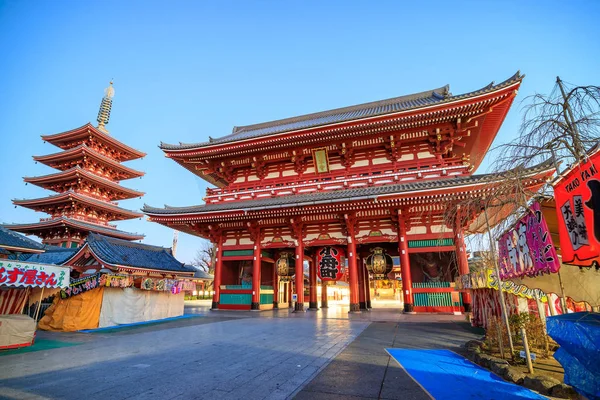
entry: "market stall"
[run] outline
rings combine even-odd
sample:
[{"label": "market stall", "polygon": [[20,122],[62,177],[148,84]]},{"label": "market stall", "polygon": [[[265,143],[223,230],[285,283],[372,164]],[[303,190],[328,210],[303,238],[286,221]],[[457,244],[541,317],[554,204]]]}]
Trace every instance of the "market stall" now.
[{"label": "market stall", "polygon": [[18,348],[33,345],[36,329],[35,319],[23,314],[23,310],[28,299],[37,299],[38,306],[35,316],[39,313],[39,306],[42,299],[55,293],[68,286],[70,282],[70,269],[66,267],[9,260],[0,260],[0,349]]}]

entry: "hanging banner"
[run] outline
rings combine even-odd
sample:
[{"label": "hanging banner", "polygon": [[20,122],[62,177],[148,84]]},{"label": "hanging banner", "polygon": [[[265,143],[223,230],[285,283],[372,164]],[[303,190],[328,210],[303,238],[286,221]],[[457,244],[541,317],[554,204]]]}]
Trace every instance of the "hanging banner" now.
[{"label": "hanging banner", "polygon": [[69,286],[61,291],[60,296],[64,299],[74,296],[99,287],[111,287],[124,288],[133,286],[133,278],[128,275],[97,273],[93,275],[73,280]]},{"label": "hanging banner", "polygon": [[553,185],[557,210],[562,262],[564,263],[582,266],[591,266],[593,262],[600,260],[600,173],[600,151],[596,151],[586,160],[575,165],[559,180]]},{"label": "hanging banner", "polygon": [[336,281],[341,280],[344,275],[345,256],[342,250],[335,247],[327,246],[318,250],[317,255],[317,270],[319,278],[323,281]]},{"label": "hanging banner", "polygon": [[561,266],[546,222],[543,216],[539,203],[534,202],[528,211],[514,226],[499,239],[498,245],[501,279],[507,279],[526,276],[532,277],[543,274],[556,273]]},{"label": "hanging banner", "polygon": [[70,270],[68,267],[22,262],[10,260],[2,260],[0,263],[0,285],[19,287],[34,287],[57,288],[68,287],[70,280]]},{"label": "hanging banner", "polygon": [[[471,289],[494,289],[498,290],[498,280],[495,271],[492,269],[484,269],[470,274],[461,276],[459,280],[457,277],[457,282],[461,282],[459,289],[467,289],[467,285]],[[535,299],[536,295],[542,302],[547,302],[547,296],[542,290],[534,288],[530,288],[524,285],[509,281],[503,281],[502,284],[503,291],[511,294],[530,299]],[[469,280],[470,282],[465,284],[464,280]]]},{"label": "hanging banner", "polygon": [[140,283],[139,288],[143,290],[163,291],[167,291],[173,294],[177,294],[183,291],[188,291],[195,290],[195,284],[193,281],[189,281],[169,279],[143,278]]},{"label": "hanging banner", "polygon": [[71,297],[88,291],[99,287],[105,285],[105,282],[103,279],[101,283],[101,277],[105,274],[101,273],[99,273],[86,277],[77,279],[72,281],[70,285],[66,289],[61,290],[60,295],[62,299],[66,299]]}]

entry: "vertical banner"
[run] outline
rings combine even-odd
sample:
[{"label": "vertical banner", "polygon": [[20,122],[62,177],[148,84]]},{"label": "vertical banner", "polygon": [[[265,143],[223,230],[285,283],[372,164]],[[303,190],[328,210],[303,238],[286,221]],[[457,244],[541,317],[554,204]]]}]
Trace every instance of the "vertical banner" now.
[{"label": "vertical banner", "polygon": [[600,251],[600,175],[598,171],[600,167],[600,152],[598,150],[587,159],[575,165],[558,181],[554,185],[555,198],[557,211],[562,260],[564,263],[582,266],[590,266],[595,261],[599,261]]},{"label": "vertical banner", "polygon": [[550,273],[556,273],[561,266],[546,222],[541,211],[539,203],[535,202],[524,216],[518,220],[514,226],[499,239],[498,248],[500,261],[501,279],[507,279],[526,276],[530,277]]}]

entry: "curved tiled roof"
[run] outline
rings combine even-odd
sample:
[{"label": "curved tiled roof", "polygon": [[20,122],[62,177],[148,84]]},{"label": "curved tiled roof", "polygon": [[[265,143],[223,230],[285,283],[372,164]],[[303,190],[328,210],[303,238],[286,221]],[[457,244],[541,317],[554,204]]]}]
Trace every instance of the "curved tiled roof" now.
[{"label": "curved tiled roof", "polygon": [[46,246],[41,243],[35,241],[23,235],[6,228],[0,225],[0,248],[5,247],[10,247],[26,249],[30,249],[36,251],[44,250]]},{"label": "curved tiled roof", "polygon": [[64,201],[71,201],[76,200],[82,203],[94,206],[106,210],[110,210],[116,214],[120,214],[126,217],[133,218],[139,217],[143,215],[136,211],[125,209],[107,202],[98,200],[72,190],[69,190],[55,195],[51,195],[46,197],[33,199],[14,199],[13,204],[31,208],[34,207],[36,202],[43,204],[52,204]]},{"label": "curved tiled roof", "polygon": [[232,134],[216,139],[212,139],[207,142],[174,145],[161,142],[160,148],[168,151],[185,150],[221,144],[298,130],[317,127],[331,124],[351,121],[359,119],[384,115],[455,101],[484,94],[506,87],[523,79],[523,75],[518,72],[502,83],[496,85],[492,83],[478,90],[469,93],[453,96],[449,91],[449,86],[414,94],[341,108],[263,123],[233,128]]},{"label": "curved tiled roof", "polygon": [[172,256],[171,249],[113,238],[92,233],[87,238],[87,244],[94,254],[104,262],[111,265],[115,265],[177,272],[195,272],[195,270],[186,267]]},{"label": "curved tiled roof", "polygon": [[39,222],[23,224],[5,224],[4,226],[9,229],[20,230],[18,231],[35,229],[38,227],[50,227],[60,225],[66,225],[86,231],[101,233],[110,236],[117,236],[126,237],[130,240],[136,240],[144,238],[144,235],[134,233],[130,233],[113,228],[107,227],[101,225],[90,223],[75,219],[62,216],[61,217]]},{"label": "curved tiled roof", "polygon": [[79,249],[77,248],[56,248],[58,249],[47,250],[46,252],[38,254],[24,254],[19,257],[19,260],[24,261],[38,263],[43,264],[47,264],[62,265],[76,254]]},{"label": "curved tiled roof", "polygon": [[91,180],[92,182],[112,188],[117,191],[121,191],[131,195],[130,198],[143,196],[146,193],[125,187],[115,182],[100,176],[78,166],[76,166],[69,169],[55,173],[40,176],[30,177],[23,177],[24,181],[30,183],[40,186],[46,181],[50,180],[53,181],[61,179],[66,179],[72,176],[75,176],[79,174]]},{"label": "curved tiled roof", "polygon": [[[465,177],[450,178],[399,184],[336,190],[296,195],[290,195],[270,198],[183,207],[172,207],[167,205],[163,208],[152,207],[145,204],[142,210],[145,214],[156,215],[174,215],[239,210],[247,210],[280,207],[290,207],[311,205],[316,203],[329,202],[349,201],[380,196],[414,192],[419,193],[427,190],[456,187],[496,181],[507,173],[496,173],[492,174],[482,174]],[[524,170],[523,174],[532,174],[555,169],[552,160],[548,160]]]},{"label": "curved tiled roof", "polygon": [[54,159],[64,159],[73,156],[77,156],[81,154],[83,156],[87,155],[91,158],[94,158],[108,165],[118,171],[123,172],[131,177],[123,179],[129,179],[145,175],[145,173],[134,169],[122,164],[122,163],[104,155],[89,147],[84,143],[74,147],[63,151],[42,156],[34,156],[33,159],[47,165]]}]

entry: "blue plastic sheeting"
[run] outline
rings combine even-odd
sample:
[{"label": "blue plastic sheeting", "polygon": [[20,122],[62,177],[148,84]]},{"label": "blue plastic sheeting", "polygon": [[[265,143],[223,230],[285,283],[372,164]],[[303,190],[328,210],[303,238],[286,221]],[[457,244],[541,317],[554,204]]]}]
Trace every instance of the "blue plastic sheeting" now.
[{"label": "blue plastic sheeting", "polygon": [[559,350],[555,352],[554,357],[563,366],[565,373],[565,382],[590,399],[600,399],[600,313],[581,312],[550,317],[547,320],[547,326],[548,334],[561,346]]},{"label": "blue plastic sheeting", "polygon": [[507,399],[544,399],[546,398],[528,389],[505,381],[496,375],[485,369],[448,350],[419,350],[397,349],[386,349],[391,356],[401,365],[414,380],[434,398],[439,400],[450,399],[493,399],[498,400]]}]

